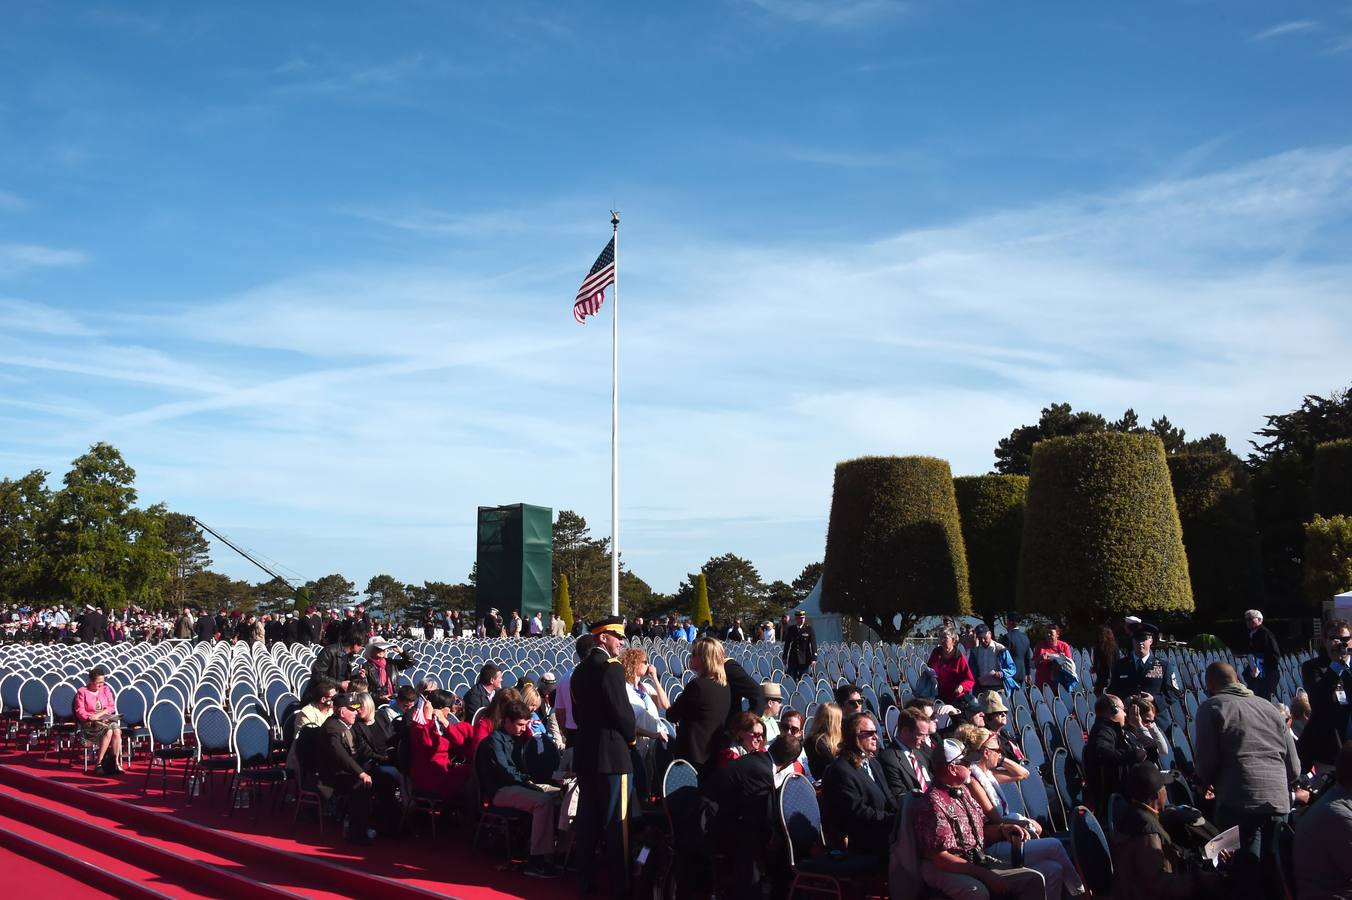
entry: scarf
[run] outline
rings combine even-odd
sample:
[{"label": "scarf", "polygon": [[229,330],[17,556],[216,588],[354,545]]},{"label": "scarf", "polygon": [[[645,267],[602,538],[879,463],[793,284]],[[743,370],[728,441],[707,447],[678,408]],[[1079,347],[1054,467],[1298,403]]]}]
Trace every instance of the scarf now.
[{"label": "scarf", "polygon": [[373,657],[369,661],[374,668],[376,676],[376,684],[381,687],[387,689],[385,693],[390,693],[388,688],[391,687],[387,671],[388,658],[384,657]]},{"label": "scarf", "polygon": [[1250,697],[1255,695],[1252,690],[1237,682],[1225,686],[1217,691],[1215,695],[1227,694],[1244,697]]}]

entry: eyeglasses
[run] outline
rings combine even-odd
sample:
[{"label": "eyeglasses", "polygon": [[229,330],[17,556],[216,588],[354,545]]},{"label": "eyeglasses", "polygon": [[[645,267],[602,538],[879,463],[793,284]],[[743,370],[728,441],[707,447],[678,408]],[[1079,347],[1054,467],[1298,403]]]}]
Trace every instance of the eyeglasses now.
[{"label": "eyeglasses", "polygon": [[801,726],[787,725],[781,729],[788,734],[800,734],[804,731]]},{"label": "eyeglasses", "polygon": [[862,706],[862,699],[858,698],[852,698],[844,701],[845,704],[851,706]]},{"label": "eyeglasses", "polygon": [[878,732],[875,730],[861,730],[856,733],[859,739],[872,738],[876,738]]}]

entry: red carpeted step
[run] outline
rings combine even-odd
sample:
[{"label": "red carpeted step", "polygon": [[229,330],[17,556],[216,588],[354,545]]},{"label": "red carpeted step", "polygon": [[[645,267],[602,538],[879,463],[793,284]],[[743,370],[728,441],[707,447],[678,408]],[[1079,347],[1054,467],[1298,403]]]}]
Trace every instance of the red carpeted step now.
[{"label": "red carpeted step", "polygon": [[63,900],[113,900],[120,898],[139,900],[163,899],[169,896],[143,886],[96,871],[90,874],[108,886],[106,890],[87,884],[67,873],[81,865],[67,861],[56,867],[50,867],[38,861],[46,847],[42,844],[18,837],[8,832],[0,831],[0,869],[8,886],[19,890],[21,896],[59,898]]}]

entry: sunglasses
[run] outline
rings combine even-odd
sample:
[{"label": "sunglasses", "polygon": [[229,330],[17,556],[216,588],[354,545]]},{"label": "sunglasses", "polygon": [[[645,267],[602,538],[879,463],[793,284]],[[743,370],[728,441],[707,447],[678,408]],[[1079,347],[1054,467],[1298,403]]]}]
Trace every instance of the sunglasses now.
[{"label": "sunglasses", "polygon": [[755,731],[751,733],[751,737],[755,740],[764,740],[766,735],[764,731]]},{"label": "sunglasses", "polygon": [[845,700],[845,705],[854,706],[862,706],[862,699],[856,698]]},{"label": "sunglasses", "polygon": [[802,727],[798,726],[789,725],[783,727],[783,731],[790,734],[801,734],[803,731]]},{"label": "sunglasses", "polygon": [[861,739],[871,737],[876,737],[878,733],[876,730],[862,730],[857,732],[857,737]]}]

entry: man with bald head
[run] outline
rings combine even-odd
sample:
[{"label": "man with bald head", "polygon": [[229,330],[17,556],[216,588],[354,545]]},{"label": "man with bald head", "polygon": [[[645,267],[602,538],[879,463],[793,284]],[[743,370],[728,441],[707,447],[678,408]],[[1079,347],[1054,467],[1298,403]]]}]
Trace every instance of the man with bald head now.
[{"label": "man with bald head", "polygon": [[1222,830],[1238,825],[1241,841],[1234,860],[1234,892],[1237,897],[1281,896],[1280,886],[1267,883],[1276,871],[1273,859],[1276,826],[1290,815],[1290,789],[1300,775],[1295,741],[1276,707],[1241,684],[1233,666],[1219,661],[1207,667],[1205,678],[1209,698],[1199,707],[1196,718],[1195,763],[1198,781],[1214,788],[1217,800],[1214,822]]}]

